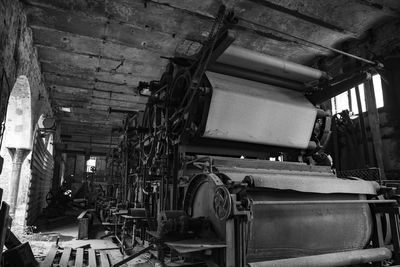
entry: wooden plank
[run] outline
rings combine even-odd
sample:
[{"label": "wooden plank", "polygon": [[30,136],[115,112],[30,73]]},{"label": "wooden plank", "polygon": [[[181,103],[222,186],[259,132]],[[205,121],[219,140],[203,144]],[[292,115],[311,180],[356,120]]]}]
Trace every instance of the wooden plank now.
[{"label": "wooden plank", "polygon": [[[132,95],[115,94],[102,92],[83,93],[85,94],[74,92],[51,92],[51,99],[58,99],[66,101],[68,100],[73,101],[77,101],[87,103],[102,104],[110,106],[117,106],[138,107],[144,107],[147,102],[147,97]],[[109,97],[104,97],[108,94]]]},{"label": "wooden plank", "polygon": [[359,112],[359,116],[360,131],[362,143],[363,155],[362,154],[364,161],[365,167],[370,166],[371,161],[369,160],[370,155],[368,147],[368,142],[366,134],[366,129],[365,125],[363,112],[360,93],[359,86],[356,86],[355,89],[357,103],[357,107]]},{"label": "wooden plank", "polygon": [[[109,41],[104,42],[104,40],[100,38],[95,38],[82,35],[79,35],[63,31],[59,31],[54,29],[41,27],[33,26],[33,30],[34,44],[54,47],[66,51],[93,56],[97,56],[101,54],[103,58],[117,60],[124,59],[128,61],[136,61],[145,62],[148,64],[154,63],[155,61],[160,60],[160,54],[141,48],[131,47]],[[173,54],[164,55],[172,58]]]},{"label": "wooden plank", "polygon": [[[160,5],[153,2],[148,2],[145,6],[141,2],[131,1],[113,1],[113,3],[106,2],[99,8],[87,10],[87,5],[78,5],[73,1],[65,1],[65,4],[60,1],[36,0],[29,0],[30,3],[35,5],[53,7],[69,12],[73,11],[75,13],[79,10],[86,14],[90,13],[93,17],[100,18],[108,18],[111,20],[120,22],[123,25],[128,25],[142,29],[147,29],[159,33],[167,34],[173,38],[197,38],[204,41],[207,36],[198,36],[198,32],[207,32],[211,27],[213,22],[213,18],[197,15],[193,12],[186,12],[164,5]],[[170,17],[167,24],[162,18],[166,16]],[[218,7],[214,11],[214,16],[218,10]]]},{"label": "wooden plank", "polygon": [[107,40],[123,44],[127,44],[132,47],[147,49],[151,51],[160,52],[167,54],[172,54],[176,46],[183,40],[179,38],[175,38],[170,34],[154,31],[150,31],[144,28],[142,28],[119,21],[113,20],[105,16],[96,16],[85,14],[76,10],[73,12],[43,6],[37,7],[30,6],[27,9],[28,24],[33,25],[47,27],[76,34]]},{"label": "wooden plank", "polygon": [[386,179],[384,164],[384,156],[382,151],[383,145],[380,130],[379,116],[378,111],[376,106],[376,102],[374,92],[373,82],[371,78],[364,83],[365,92],[365,96],[367,111],[367,115],[371,132],[375,154],[376,162],[377,160],[377,166],[380,170],[380,174],[382,179]]},{"label": "wooden plank", "polygon": [[58,249],[54,244],[50,249],[46,256],[45,260],[40,263],[40,267],[51,267],[53,264],[54,259],[57,253]]},{"label": "wooden plank", "polygon": [[[63,63],[51,61],[44,61],[39,58],[41,65],[42,72],[58,74],[66,76],[74,77],[82,79],[89,79],[98,82],[102,82],[113,85],[118,86],[125,85],[133,86],[130,88],[126,88],[131,90],[138,85],[139,81],[149,81],[159,79],[165,68],[166,62],[164,66],[160,64],[140,63],[143,64],[147,64],[147,66],[152,68],[151,72],[145,73],[141,72],[133,73],[119,73],[112,71],[108,71],[100,69],[90,69],[80,68],[79,66],[71,65],[67,65]],[[105,91],[110,91],[110,89],[104,88]]]},{"label": "wooden plank", "polygon": [[161,59],[157,61],[146,63],[141,62],[140,57],[135,61],[128,61],[123,58],[119,60],[109,59],[103,58],[100,53],[98,56],[93,56],[66,51],[48,46],[36,45],[40,61],[57,63],[67,68],[68,66],[79,69],[88,71],[93,73],[100,71],[108,73],[112,72],[114,73],[148,75],[152,73],[155,68],[159,70],[165,67],[166,61]]},{"label": "wooden plank", "polygon": [[[71,94],[75,96],[83,95],[103,99],[110,99],[122,101],[131,102],[147,103],[148,97],[140,96],[133,87],[125,92],[116,92],[99,90],[95,88],[87,89],[89,88],[84,88],[65,86],[47,83],[47,87],[51,89],[51,94],[56,93]],[[107,114],[109,117],[115,114]]]},{"label": "wooden plank", "polygon": [[83,248],[77,248],[75,263],[75,267],[81,267],[83,266],[83,262],[84,250]]},{"label": "wooden plank", "polygon": [[77,220],[84,218],[85,216],[88,212],[88,210],[86,210],[82,212],[78,215],[77,219],[79,219]]},{"label": "wooden plank", "polygon": [[72,249],[69,247],[65,247],[61,257],[59,265],[61,266],[59,267],[68,267],[68,264],[71,252]]},{"label": "wooden plank", "polygon": [[100,259],[101,267],[110,267],[110,264],[108,258],[107,253],[103,251],[99,251],[100,253]]},{"label": "wooden plank", "polygon": [[88,266],[91,267],[97,267],[96,259],[95,250],[93,249],[89,249],[88,251],[89,257]]}]

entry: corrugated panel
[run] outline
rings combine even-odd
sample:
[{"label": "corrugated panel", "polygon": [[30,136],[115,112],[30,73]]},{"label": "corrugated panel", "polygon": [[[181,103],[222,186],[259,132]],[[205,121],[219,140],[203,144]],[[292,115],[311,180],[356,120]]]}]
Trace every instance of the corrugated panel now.
[{"label": "corrugated panel", "polygon": [[43,140],[40,136],[40,134],[36,134],[35,141],[33,147],[31,163],[31,181],[29,187],[27,210],[26,223],[28,225],[32,225],[42,211],[42,209],[46,207],[46,194],[50,191],[52,178],[53,176],[54,160],[53,156],[47,149]]}]

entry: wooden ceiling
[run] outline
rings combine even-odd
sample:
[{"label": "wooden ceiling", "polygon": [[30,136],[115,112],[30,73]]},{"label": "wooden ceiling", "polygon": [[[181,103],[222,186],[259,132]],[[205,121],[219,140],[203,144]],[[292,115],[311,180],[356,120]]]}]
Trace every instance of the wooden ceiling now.
[{"label": "wooden ceiling", "polygon": [[[110,137],[112,128],[122,126],[123,114],[107,114],[108,107],[132,111],[143,110],[147,99],[139,95],[136,88],[139,81],[149,81],[159,78],[167,61],[160,56],[170,57],[177,54],[194,53],[206,38],[218,9],[222,3],[234,9],[240,21],[235,28],[237,35],[236,45],[304,64],[310,64],[317,58],[331,55],[328,50],[311,46],[277,32],[276,30],[327,46],[338,47],[345,40],[355,40],[363,37],[371,27],[399,19],[400,9],[400,1],[356,0],[333,0],[329,1],[311,0],[129,0],[25,0],[28,22],[33,31],[34,43],[37,48],[45,83],[50,92],[51,98],[61,124],[62,140],[70,150],[89,151],[93,153],[107,153],[112,145],[118,144],[118,136]],[[62,112],[59,107],[68,107],[72,112]]]}]

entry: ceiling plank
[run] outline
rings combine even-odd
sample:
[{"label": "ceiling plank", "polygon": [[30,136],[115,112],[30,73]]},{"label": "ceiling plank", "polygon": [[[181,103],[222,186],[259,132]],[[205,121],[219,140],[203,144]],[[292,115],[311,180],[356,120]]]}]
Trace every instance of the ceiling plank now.
[{"label": "ceiling plank", "polygon": [[97,83],[97,82],[119,86],[125,86],[125,88],[130,89],[123,92],[128,94],[136,92],[136,89],[140,81],[149,81],[159,79],[163,70],[164,69],[156,69],[148,76],[143,75],[142,73],[133,75],[128,74],[98,71],[89,70],[81,69],[76,66],[68,66],[64,64],[56,62],[47,62],[41,61],[41,68],[42,72],[52,73],[72,77],[76,77],[82,79],[88,79]]},{"label": "ceiling plank", "polygon": [[[106,1],[100,4],[98,2],[97,8],[92,8],[92,5],[82,4],[75,1],[33,0],[27,2],[32,5],[39,6],[43,8],[48,8],[67,11],[68,12],[79,13],[82,15],[89,15],[94,18],[106,19],[118,22],[121,25],[127,25],[145,29],[148,31],[159,32],[163,34],[167,34],[175,38],[179,37],[185,39],[199,39],[198,32],[208,32],[213,23],[208,20],[202,20],[191,15],[180,11],[168,6],[156,5],[150,2],[146,3],[138,1],[126,1],[122,0]],[[167,14],[169,19],[163,19]],[[205,40],[207,35],[201,38]]]},{"label": "ceiling plank", "polygon": [[79,88],[75,87],[61,86],[53,84],[48,84],[48,88],[51,88],[50,95],[70,94],[70,96],[88,98],[96,98],[106,100],[112,100],[126,102],[135,104],[139,103],[142,104],[146,104],[148,99],[147,97],[134,94],[125,94],[101,91],[90,89]]},{"label": "ceiling plank", "polygon": [[[103,39],[105,42],[110,41],[126,45],[140,49],[147,49],[154,52],[169,55],[173,54],[177,46],[184,41],[183,39],[175,38],[170,34],[160,32],[131,25],[118,21],[113,20],[107,17],[90,15],[77,11],[72,12],[53,8],[46,6],[29,6],[27,9],[27,16],[29,25],[41,26],[51,28],[70,33]],[[36,4],[32,2],[30,4]]]},{"label": "ceiling plank", "polygon": [[[32,25],[31,27],[33,30],[34,44],[52,47],[62,50],[86,55],[97,56],[101,55],[103,58],[115,60],[119,61],[119,60],[124,59],[127,61],[139,61],[149,63],[153,63],[157,60],[161,60],[159,53],[156,53],[143,48],[139,48],[131,47],[117,43],[114,43],[110,41],[105,41],[100,38],[96,38],[60,31],[54,29]],[[165,56],[173,56],[172,54]]]},{"label": "ceiling plank", "polygon": [[[53,9],[46,7],[38,8],[37,12],[34,8],[28,15],[31,25],[53,28],[62,31],[98,38],[103,38],[105,41],[110,40],[133,47],[140,48],[145,48],[157,52],[161,55],[178,54],[192,54],[196,51],[198,51],[198,47],[192,48],[193,42],[183,39],[176,41],[166,40],[149,29],[148,33],[151,39],[147,39],[142,35],[127,31],[124,28],[125,24],[115,23],[111,19],[107,25],[107,34],[102,36],[99,29],[94,32],[85,29],[76,29],[80,25],[81,28],[92,28],[101,27],[101,23],[94,25],[94,22],[86,22],[83,20],[97,19],[99,18],[77,18],[81,12],[66,12],[63,10],[54,9],[53,15]],[[237,36],[236,44],[259,52],[282,57],[286,59],[301,63],[302,62],[309,61],[317,55],[326,55],[326,50],[322,51],[313,47],[305,47],[298,53],[299,44],[286,37],[277,35],[264,29],[258,28],[253,25],[244,24],[236,28],[238,33]],[[284,50],[284,53],[273,53],[277,49],[280,51]],[[106,24],[107,18],[103,18],[101,22]],[[202,33],[197,33],[200,37]],[[165,17],[169,16],[166,12]],[[112,25],[116,28],[111,29]],[[321,39],[321,36],[315,37]],[[46,21],[48,17],[50,21]],[[154,46],[159,43],[159,46]],[[88,25],[84,27],[82,25]]]},{"label": "ceiling plank", "polygon": [[[99,91],[110,92],[121,94],[131,94],[136,92],[136,87],[132,87],[125,85],[97,81],[93,79],[76,76],[66,71],[62,74],[59,73],[43,72],[46,84],[52,84],[79,88],[90,89],[94,89]],[[145,81],[149,79],[143,79],[137,76],[137,85],[141,81]]]},{"label": "ceiling plank", "polygon": [[144,104],[136,103],[137,104],[132,103],[114,100],[109,100],[94,98],[89,98],[91,99],[85,98],[72,97],[68,94],[64,94],[58,93],[52,96],[52,100],[57,104],[64,107],[73,107],[93,109],[98,110],[102,110],[106,111],[110,107],[114,109],[120,109],[124,110],[135,111],[144,110],[145,106]]},{"label": "ceiling plank", "polygon": [[151,64],[147,64],[139,60],[134,62],[132,61],[125,61],[123,58],[119,61],[93,56],[64,51],[52,47],[37,45],[38,54],[41,61],[58,63],[67,66],[77,67],[88,71],[97,72],[101,71],[111,73],[136,74],[138,73],[144,75],[154,73],[154,68],[158,70],[162,69],[166,64],[166,60],[161,60],[155,61]]}]

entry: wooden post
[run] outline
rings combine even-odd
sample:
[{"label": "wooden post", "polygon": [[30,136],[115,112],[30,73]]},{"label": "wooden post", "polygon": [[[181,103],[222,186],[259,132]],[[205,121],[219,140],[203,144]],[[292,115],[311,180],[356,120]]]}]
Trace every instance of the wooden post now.
[{"label": "wooden post", "polygon": [[236,265],[236,261],[235,246],[235,226],[234,219],[231,218],[226,221],[226,249],[225,247],[226,255],[226,267],[233,267]]},{"label": "wooden post", "polygon": [[377,165],[380,170],[381,178],[384,179],[386,178],[384,170],[384,162],[383,160],[382,145],[383,147],[380,131],[379,115],[377,110],[374,92],[373,82],[371,78],[364,83],[366,103],[367,109],[368,119],[374,148]]},{"label": "wooden post", "polygon": [[362,146],[363,150],[364,164],[370,166],[371,162],[370,163],[369,156],[368,141],[366,135],[366,131],[365,124],[364,120],[362,107],[360,94],[358,85],[357,87],[356,85],[355,90],[357,103],[359,114],[360,131],[362,139]]}]

